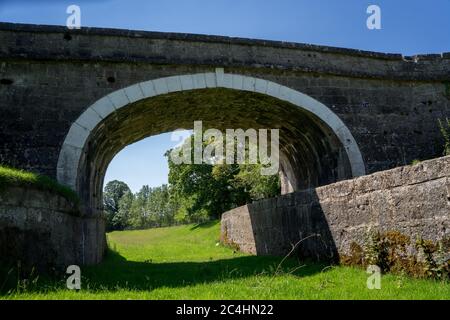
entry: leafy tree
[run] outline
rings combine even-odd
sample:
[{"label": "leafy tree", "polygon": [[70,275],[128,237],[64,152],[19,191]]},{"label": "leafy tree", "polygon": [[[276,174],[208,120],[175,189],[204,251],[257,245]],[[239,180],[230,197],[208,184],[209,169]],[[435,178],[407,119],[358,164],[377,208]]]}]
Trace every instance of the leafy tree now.
[{"label": "leafy tree", "polygon": [[123,230],[129,226],[131,208],[133,204],[134,198],[134,196],[131,191],[127,191],[120,199],[118,204],[119,208],[117,214],[113,217],[112,222],[112,226],[114,230]]},{"label": "leafy tree", "polygon": [[170,200],[169,187],[165,184],[159,187],[152,188],[147,205],[147,211],[149,215],[150,220],[153,226],[164,226],[173,224],[174,220],[174,210],[173,205]]},{"label": "leafy tree", "polygon": [[[240,165],[236,164],[218,164],[212,165],[207,163],[197,164],[175,164],[170,157],[171,149],[166,154],[169,165],[169,183],[173,193],[173,197],[177,199],[178,209],[176,215],[176,220],[180,222],[186,222],[201,219],[205,219],[205,216],[211,218],[219,218],[222,213],[230,209],[262,198],[275,196],[279,194],[280,186],[278,175],[274,176],[264,176],[260,174],[261,164],[245,164]],[[186,143],[191,143],[191,140],[187,139]],[[204,142],[204,147],[209,144]]]},{"label": "leafy tree", "polygon": [[127,184],[121,181],[114,180],[107,183],[104,189],[103,195],[103,199],[104,211],[106,213],[107,221],[107,230],[112,230],[113,225],[112,221],[119,210],[119,202],[120,200],[126,192],[131,192],[131,191]]},{"label": "leafy tree", "polygon": [[132,228],[143,228],[148,227],[147,222],[148,224],[148,218],[149,214],[147,210],[147,205],[149,198],[151,194],[151,190],[148,185],[144,185],[138,193],[136,193],[131,204],[128,222],[128,226]]},{"label": "leafy tree", "polygon": [[249,194],[251,200],[257,200],[265,198],[273,197],[279,194],[281,187],[279,177],[278,175],[261,175],[260,172],[262,165],[260,164],[243,164],[245,165],[240,165],[240,169],[238,174],[234,178],[233,183],[234,185],[243,189]]},{"label": "leafy tree", "polygon": [[171,225],[174,223],[174,219],[176,207],[170,197],[169,187],[165,185],[153,188],[149,188],[147,185],[142,187],[140,191],[131,196],[126,193],[121,199],[119,203],[119,213],[115,222],[114,228],[129,228],[138,229]]}]

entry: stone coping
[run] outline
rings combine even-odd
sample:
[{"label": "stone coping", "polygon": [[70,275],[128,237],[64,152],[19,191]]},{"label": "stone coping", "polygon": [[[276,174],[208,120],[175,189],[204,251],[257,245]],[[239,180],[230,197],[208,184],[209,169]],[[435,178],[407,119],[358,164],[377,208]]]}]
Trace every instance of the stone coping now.
[{"label": "stone coping", "polygon": [[137,30],[133,30],[109,28],[85,27],[69,30],[65,26],[55,25],[41,25],[16,23],[0,22],[0,30],[7,31],[32,32],[41,33],[63,33],[88,35],[114,36],[119,37],[176,40],[195,42],[199,42],[220,43],[282,48],[296,49],[326,53],[331,53],[380,59],[393,60],[401,60],[417,62],[419,60],[431,60],[450,59],[450,52],[434,54],[419,54],[412,56],[407,56],[397,53],[386,53],[362,50],[329,46],[283,41],[268,40],[212,35],[182,33],[170,32],[161,32]]}]

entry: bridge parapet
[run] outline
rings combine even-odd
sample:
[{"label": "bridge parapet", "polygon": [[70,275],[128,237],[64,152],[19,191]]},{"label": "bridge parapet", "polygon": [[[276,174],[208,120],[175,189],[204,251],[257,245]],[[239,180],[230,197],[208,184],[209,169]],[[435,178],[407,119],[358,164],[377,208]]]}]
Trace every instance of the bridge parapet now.
[{"label": "bridge parapet", "polygon": [[85,27],[78,30],[69,30],[62,26],[55,26],[0,23],[0,59],[64,60],[110,62],[124,62],[166,64],[176,64],[242,68],[254,67],[365,78],[386,79],[447,81],[450,70],[450,53],[434,54],[419,54],[412,57],[407,57],[400,54],[385,53],[343,48],[296,43],[220,36],[177,33],[170,33]]}]

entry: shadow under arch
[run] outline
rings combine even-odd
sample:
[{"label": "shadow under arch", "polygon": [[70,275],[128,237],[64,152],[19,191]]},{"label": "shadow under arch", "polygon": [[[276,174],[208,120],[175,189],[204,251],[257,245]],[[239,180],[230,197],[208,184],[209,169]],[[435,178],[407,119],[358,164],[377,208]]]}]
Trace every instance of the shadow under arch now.
[{"label": "shadow under arch", "polygon": [[271,256],[237,256],[232,258],[207,261],[166,262],[156,263],[149,261],[134,261],[128,260],[118,252],[109,250],[105,260],[99,265],[90,267],[82,272],[91,290],[115,290],[123,288],[140,291],[153,290],[159,288],[177,288],[228,280],[235,279],[239,280],[258,275],[272,275],[278,267],[280,274],[287,274],[300,278],[304,278],[327,271],[329,263],[315,263],[311,261],[301,261],[292,257],[283,261],[281,257]]},{"label": "shadow under arch", "polygon": [[57,175],[58,181],[77,191],[81,198],[86,213],[95,214],[102,209],[102,185],[107,166],[114,156],[127,145],[149,136],[182,128],[189,129],[195,120],[202,120],[205,127],[223,130],[228,128],[241,129],[280,128],[280,157],[281,175],[285,193],[306,188],[325,184],[365,174],[365,167],[357,144],[347,127],[332,111],[316,100],[299,92],[272,82],[251,77],[224,73],[220,68],[214,73],[209,73],[167,77],[136,84],[109,94],[96,102],[83,113],[71,127],[62,146],[58,162]]}]

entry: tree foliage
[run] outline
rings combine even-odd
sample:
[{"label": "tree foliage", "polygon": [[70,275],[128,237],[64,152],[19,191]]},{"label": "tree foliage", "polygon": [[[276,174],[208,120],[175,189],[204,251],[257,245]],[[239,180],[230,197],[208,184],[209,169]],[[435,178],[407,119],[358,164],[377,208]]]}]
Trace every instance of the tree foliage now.
[{"label": "tree foliage", "polygon": [[219,218],[222,213],[235,207],[257,200],[278,195],[280,191],[279,175],[271,176],[260,175],[261,164],[210,164],[206,163],[198,164],[175,164],[171,159],[169,150],[165,155],[168,161],[169,171],[168,184],[153,188],[144,185],[138,193],[132,194],[125,182],[115,181],[109,182],[105,188],[104,197],[105,211],[108,216],[108,224],[109,230],[121,230],[127,228],[147,228],[165,226],[183,223],[201,222]]},{"label": "tree foliage", "polygon": [[119,203],[120,199],[124,196],[124,194],[131,191],[127,184],[121,181],[114,180],[107,183],[104,189],[103,196],[103,201],[104,211],[106,215],[107,223],[107,229],[109,230],[116,229],[113,221],[115,217],[119,210]]}]

